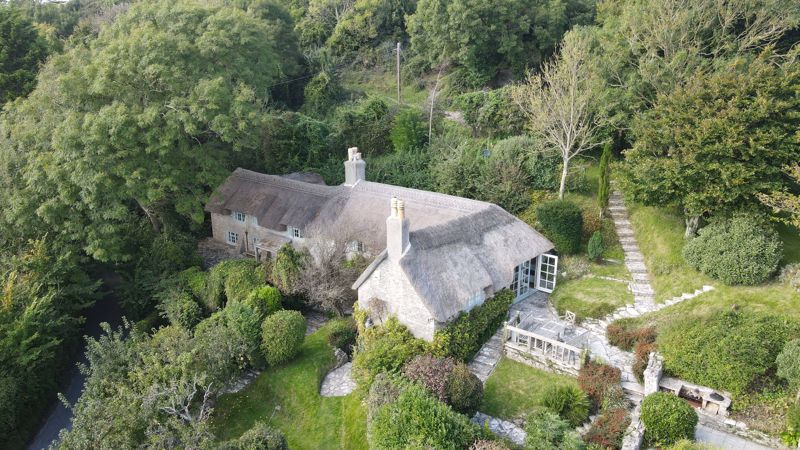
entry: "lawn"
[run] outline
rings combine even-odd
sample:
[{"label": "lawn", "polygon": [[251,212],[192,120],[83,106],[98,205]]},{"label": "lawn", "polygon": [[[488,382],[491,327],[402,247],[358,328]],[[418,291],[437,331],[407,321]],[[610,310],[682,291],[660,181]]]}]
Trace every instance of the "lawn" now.
[{"label": "lawn", "polygon": [[567,310],[574,312],[579,321],[588,318],[599,318],[607,315],[620,307],[633,302],[633,296],[626,283],[588,276],[577,279],[559,282],[550,297],[553,305],[561,315]]},{"label": "lawn", "polygon": [[[397,104],[397,92],[396,75],[394,71],[371,71],[363,72],[345,71],[342,76],[342,85],[347,89],[354,91],[360,91],[366,94],[376,96],[386,101],[391,105]],[[406,80],[402,80],[401,99],[403,104],[416,107],[424,110],[430,91],[424,86],[429,82],[432,87],[435,82],[435,75],[432,80],[422,80],[411,84]]]},{"label": "lawn", "polygon": [[577,381],[573,378],[543,371],[503,357],[485,385],[484,398],[479,410],[492,416],[507,419],[512,419],[526,415],[530,411],[541,405],[542,396],[547,389],[552,386],[571,385],[577,386]]},{"label": "lawn", "polygon": [[356,393],[340,398],[324,398],[319,395],[319,387],[321,380],[334,362],[333,353],[326,340],[330,328],[330,323],[307,338],[298,357],[288,364],[266,370],[250,385],[240,392],[221,396],[216,405],[212,422],[213,430],[220,441],[238,437],[260,419],[284,433],[291,449],[366,449],[366,411],[362,404],[360,396]]}]

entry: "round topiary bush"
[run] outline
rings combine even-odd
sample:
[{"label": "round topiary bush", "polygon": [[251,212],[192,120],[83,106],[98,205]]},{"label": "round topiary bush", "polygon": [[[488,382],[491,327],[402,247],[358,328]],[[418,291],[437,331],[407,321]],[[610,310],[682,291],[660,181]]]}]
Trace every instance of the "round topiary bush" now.
[{"label": "round topiary bush", "polygon": [[457,411],[470,417],[474,415],[482,401],[483,397],[483,384],[477,376],[470,372],[467,366],[462,363],[457,363],[453,368],[448,381],[447,388],[447,402]]},{"label": "round topiary bush", "polygon": [[755,285],[768,280],[776,271],[782,256],[782,243],[779,236],[770,226],[763,224],[755,217],[744,215],[739,215],[727,220],[718,220],[701,229],[697,237],[688,242],[683,249],[683,255],[688,264],[707,275],[730,285]]},{"label": "round topiary bush", "polygon": [[254,426],[243,434],[239,438],[223,443],[220,447],[224,450],[288,450],[288,445],[283,435],[278,431],[271,428],[263,422],[257,422]]},{"label": "round topiary bush", "polygon": [[271,365],[276,365],[288,361],[298,353],[303,342],[306,329],[306,323],[301,313],[295,311],[283,310],[275,313],[265,319],[262,325],[262,340],[261,347],[267,362]]},{"label": "round topiary bush", "polygon": [[645,397],[641,406],[641,418],[645,426],[645,439],[649,444],[663,446],[670,445],[684,439],[693,439],[698,419],[697,413],[687,402],[672,394],[663,392],[658,392]]},{"label": "round topiary bush", "polygon": [[189,293],[182,291],[175,291],[167,294],[158,307],[161,311],[161,315],[169,320],[171,324],[190,330],[202,320],[204,315],[202,307],[197,302]]},{"label": "round topiary bush", "polygon": [[327,338],[328,343],[331,347],[341,349],[350,354],[355,343],[357,335],[357,327],[355,322],[352,318],[345,320],[339,320],[332,323],[330,332]]},{"label": "round topiary bush", "polygon": [[419,383],[426,387],[437,399],[443,402],[448,402],[448,385],[451,374],[455,365],[455,360],[452,358],[437,358],[427,354],[417,356],[406,363],[403,368],[403,374],[411,380]]},{"label": "round topiary bush", "polygon": [[249,305],[257,311],[261,319],[263,319],[272,314],[282,309],[282,297],[280,293],[275,287],[269,286],[261,286],[251,291],[244,302]]},{"label": "round topiary bush", "polygon": [[574,254],[580,252],[583,226],[583,219],[581,209],[573,203],[561,200],[548,202],[543,204],[537,208],[537,219],[544,233],[553,243],[559,252],[565,254]]},{"label": "round topiary bush", "polygon": [[572,427],[576,427],[581,424],[588,418],[590,405],[588,397],[580,388],[570,385],[563,386],[552,386],[544,392],[541,405],[558,414],[561,418],[569,422]]}]

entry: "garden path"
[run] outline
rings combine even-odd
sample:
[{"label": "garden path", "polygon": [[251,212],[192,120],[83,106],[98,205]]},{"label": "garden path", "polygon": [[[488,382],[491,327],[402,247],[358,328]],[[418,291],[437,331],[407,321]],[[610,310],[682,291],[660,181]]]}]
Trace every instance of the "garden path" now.
[{"label": "garden path", "polygon": [[525,431],[513,422],[508,421],[496,418],[480,412],[477,412],[471,419],[472,422],[481,426],[488,426],[489,430],[498,436],[506,438],[518,445],[523,446],[527,435]]},{"label": "garden path", "polygon": [[355,390],[356,384],[351,375],[352,363],[348,362],[328,373],[321,384],[320,395],[323,397],[340,397],[348,395]]}]

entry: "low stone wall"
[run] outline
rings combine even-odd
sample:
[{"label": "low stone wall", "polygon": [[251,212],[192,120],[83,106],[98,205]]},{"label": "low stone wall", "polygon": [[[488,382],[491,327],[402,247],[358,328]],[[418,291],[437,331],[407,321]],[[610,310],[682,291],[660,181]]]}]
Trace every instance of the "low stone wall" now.
[{"label": "low stone wall", "polygon": [[760,431],[750,429],[743,422],[739,422],[729,418],[723,418],[717,415],[706,414],[702,410],[698,410],[699,423],[707,427],[723,432],[735,435],[742,438],[770,448],[781,449],[789,449],[778,440]]},{"label": "low stone wall", "polygon": [[573,367],[559,364],[558,363],[543,356],[539,356],[534,354],[518,350],[509,346],[504,346],[504,350],[505,354],[508,358],[530,366],[536,368],[550,372],[570,376],[577,377],[578,373],[577,369]]},{"label": "low stone wall", "polygon": [[645,428],[640,416],[641,409],[640,405],[637,405],[631,414],[631,422],[625,433],[621,449],[624,450],[640,450],[643,443]]}]

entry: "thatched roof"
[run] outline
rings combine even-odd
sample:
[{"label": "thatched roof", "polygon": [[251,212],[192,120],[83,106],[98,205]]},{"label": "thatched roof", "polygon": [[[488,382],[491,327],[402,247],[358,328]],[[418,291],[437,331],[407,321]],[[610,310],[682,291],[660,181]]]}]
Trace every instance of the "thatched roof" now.
[{"label": "thatched roof", "polygon": [[526,224],[494,204],[437,193],[359,180],[354,186],[326,186],[284,177],[260,174],[238,168],[216,191],[205,210],[225,215],[237,210],[257,217],[259,225],[276,230],[285,230],[287,226],[307,228],[315,225],[324,230],[348,226],[372,252],[379,255],[352,287],[356,290],[381,263],[391,263],[386,256],[386,219],[390,213],[390,199],[395,196],[405,202],[405,215],[410,221],[410,250],[399,260],[400,266],[436,320],[444,322],[452,318],[465,308],[470,297],[490,286],[496,290],[511,284],[514,267],[553,248],[553,244]]}]

